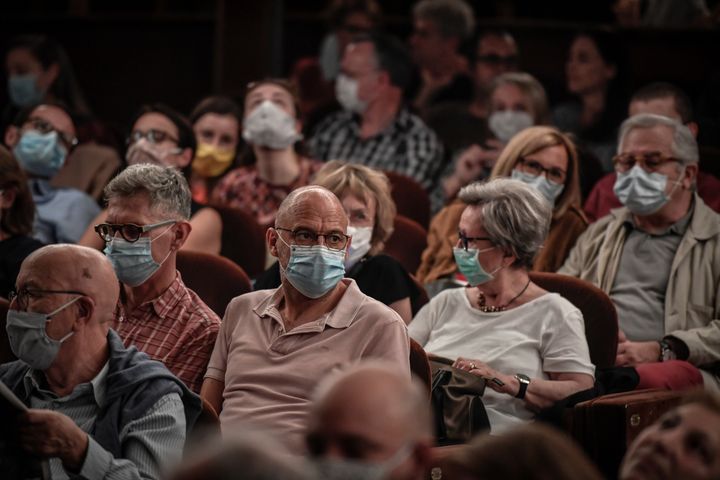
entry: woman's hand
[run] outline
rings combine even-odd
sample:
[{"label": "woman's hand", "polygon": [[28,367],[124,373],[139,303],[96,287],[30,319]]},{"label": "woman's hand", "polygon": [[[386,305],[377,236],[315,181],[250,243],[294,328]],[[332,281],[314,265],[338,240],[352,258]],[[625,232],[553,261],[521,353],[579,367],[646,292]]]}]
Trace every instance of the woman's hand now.
[{"label": "woman's hand", "polygon": [[460,357],[455,362],[453,366],[478,376],[484,378],[487,386],[498,392],[510,395],[514,397],[518,392],[520,387],[518,382],[513,375],[507,375],[499,372],[493,369],[486,364],[478,360],[468,359]]}]

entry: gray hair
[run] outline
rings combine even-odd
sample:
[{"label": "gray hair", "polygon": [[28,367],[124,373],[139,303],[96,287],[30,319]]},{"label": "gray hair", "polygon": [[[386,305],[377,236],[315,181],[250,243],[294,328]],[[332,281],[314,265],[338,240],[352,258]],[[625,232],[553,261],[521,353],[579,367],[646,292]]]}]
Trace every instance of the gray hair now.
[{"label": "gray hair", "polygon": [[494,79],[491,88],[491,94],[502,85],[515,85],[530,101],[532,110],[532,114],[535,124],[543,124],[548,123],[549,115],[549,108],[546,91],[542,85],[536,78],[529,74],[524,72],[508,72],[500,75]]},{"label": "gray hair", "polygon": [[191,194],[187,181],[178,169],[150,164],[136,164],[128,167],[114,178],[104,189],[104,195],[107,202],[116,197],[127,198],[139,194],[146,193],[149,197],[151,211],[181,219],[190,219]]},{"label": "gray hair", "polygon": [[517,259],[515,265],[531,269],[534,257],[543,244],[548,233],[552,214],[552,207],[537,189],[520,181],[506,178],[499,178],[483,183],[473,183],[460,190],[459,197],[467,205],[481,208],[482,224],[492,243],[513,254]]},{"label": "gray hair", "polygon": [[430,20],[435,24],[443,37],[459,37],[463,40],[470,38],[474,34],[475,22],[474,13],[471,7],[463,0],[422,0],[413,7],[413,15],[420,18]]},{"label": "gray hair", "polygon": [[638,114],[627,119],[623,122],[620,128],[618,147],[618,153],[622,153],[627,135],[634,129],[647,129],[659,126],[665,126],[670,127],[673,131],[671,149],[673,156],[682,161],[683,165],[696,164],[699,160],[698,146],[695,138],[689,128],[676,120],[668,117],[654,114]]}]

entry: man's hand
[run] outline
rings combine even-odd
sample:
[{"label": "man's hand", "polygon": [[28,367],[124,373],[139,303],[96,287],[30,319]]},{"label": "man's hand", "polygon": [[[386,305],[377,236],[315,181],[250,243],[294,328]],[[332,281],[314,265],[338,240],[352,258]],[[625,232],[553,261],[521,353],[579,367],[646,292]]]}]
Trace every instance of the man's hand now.
[{"label": "man's hand", "polygon": [[[617,366],[634,366],[643,363],[647,363],[658,362],[660,357],[660,347],[659,343],[654,341],[644,342],[633,342],[626,339],[618,343],[617,354],[615,364]],[[620,338],[625,338],[623,334]]]},{"label": "man's hand", "polygon": [[22,448],[34,455],[43,458],[57,457],[62,460],[64,467],[70,471],[75,472],[79,471],[83,463],[88,446],[88,435],[83,431],[68,417],[60,413],[48,410],[30,409],[19,417],[18,424],[19,437]]}]

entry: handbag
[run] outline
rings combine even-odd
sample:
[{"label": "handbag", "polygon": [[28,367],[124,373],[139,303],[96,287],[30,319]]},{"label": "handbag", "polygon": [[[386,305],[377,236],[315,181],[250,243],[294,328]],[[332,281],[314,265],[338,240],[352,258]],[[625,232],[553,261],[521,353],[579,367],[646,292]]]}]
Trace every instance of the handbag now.
[{"label": "handbag", "polygon": [[431,401],[434,414],[436,438],[438,445],[448,445],[464,443],[479,433],[490,429],[490,423],[482,399],[486,384],[484,379],[463,370],[452,367],[452,360],[434,356],[429,359],[432,373],[431,394]]}]

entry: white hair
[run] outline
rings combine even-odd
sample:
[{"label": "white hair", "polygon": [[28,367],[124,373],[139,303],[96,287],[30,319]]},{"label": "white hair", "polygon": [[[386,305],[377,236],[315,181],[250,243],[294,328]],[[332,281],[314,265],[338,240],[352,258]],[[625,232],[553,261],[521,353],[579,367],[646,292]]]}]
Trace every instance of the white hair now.
[{"label": "white hair", "polygon": [[665,126],[670,127],[673,131],[671,150],[674,157],[681,161],[683,165],[695,164],[698,163],[699,157],[697,141],[690,130],[687,126],[674,119],[660,115],[644,113],[630,117],[623,122],[620,128],[618,147],[618,154],[623,152],[625,140],[628,134],[634,129],[647,129],[659,126]]}]

